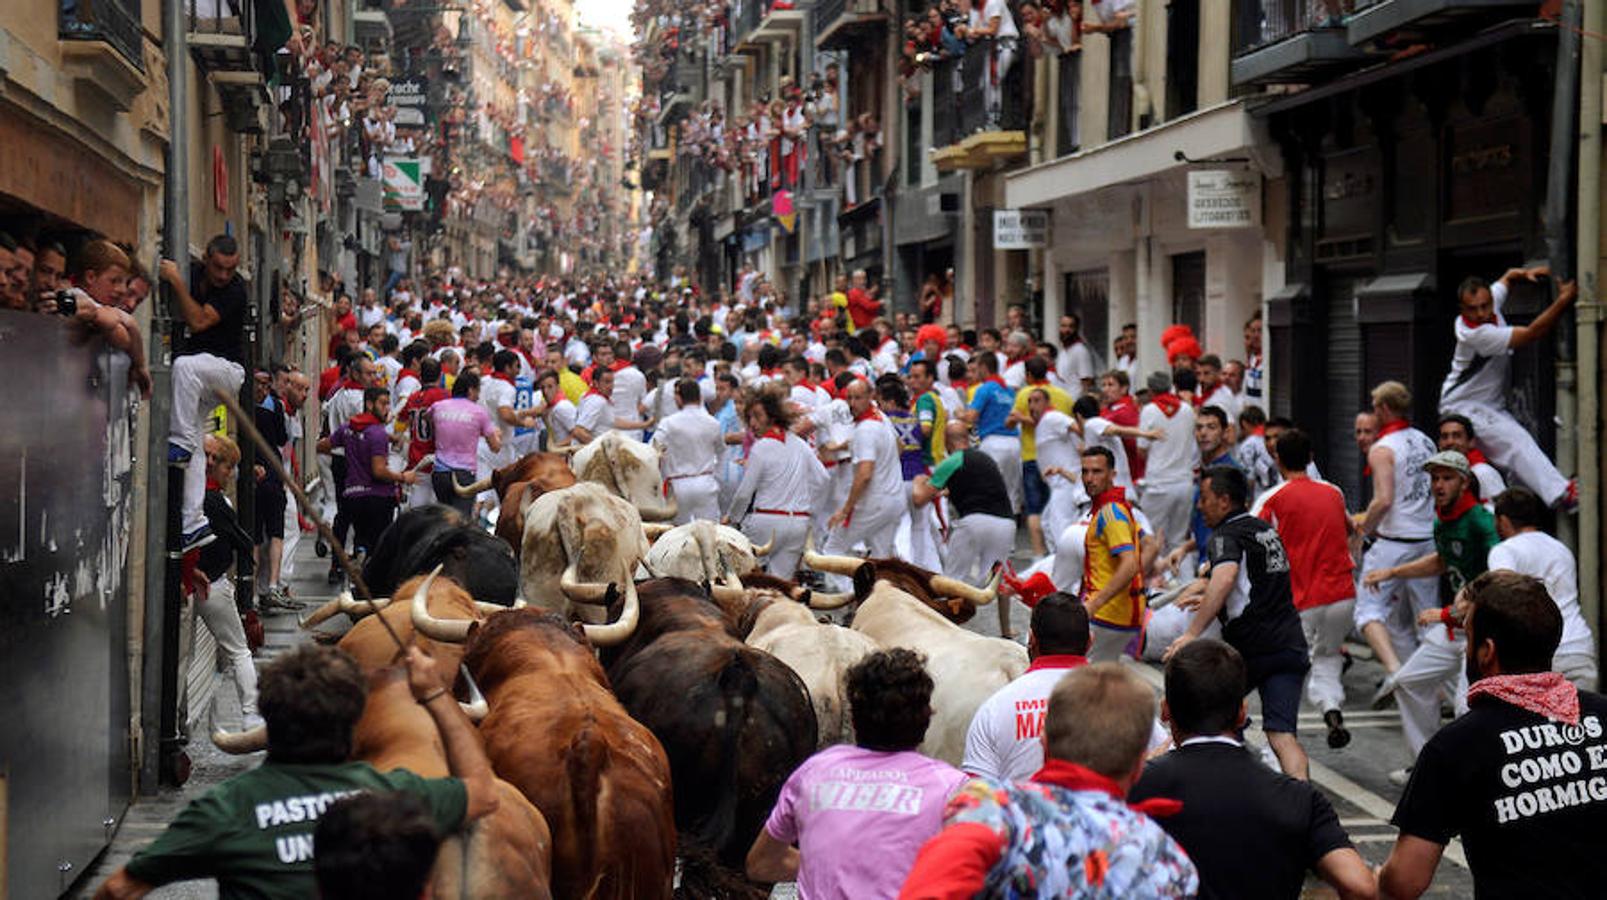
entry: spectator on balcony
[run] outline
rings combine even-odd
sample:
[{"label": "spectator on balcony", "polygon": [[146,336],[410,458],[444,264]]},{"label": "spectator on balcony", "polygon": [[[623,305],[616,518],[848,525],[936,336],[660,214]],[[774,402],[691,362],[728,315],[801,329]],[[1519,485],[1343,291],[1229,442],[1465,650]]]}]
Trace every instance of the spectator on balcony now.
[{"label": "spectator on balcony", "polygon": [[1003,85],[1015,61],[1020,33],[1006,0],[985,0],[980,12],[973,6],[968,29],[969,39],[973,41],[991,39],[989,64],[983,76],[983,91],[989,130],[999,130],[1002,126]]}]

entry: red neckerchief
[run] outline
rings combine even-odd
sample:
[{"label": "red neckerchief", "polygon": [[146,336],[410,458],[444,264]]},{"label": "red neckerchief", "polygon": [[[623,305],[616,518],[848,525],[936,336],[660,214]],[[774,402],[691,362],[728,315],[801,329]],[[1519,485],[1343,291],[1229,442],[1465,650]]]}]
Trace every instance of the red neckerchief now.
[{"label": "red neckerchief", "polygon": [[1471,466],[1488,463],[1487,457],[1479,449],[1469,449],[1464,455]]},{"label": "red neckerchief", "polygon": [[402,368],[398,374],[398,381],[408,377],[419,378],[419,373],[413,369],[407,368]]},{"label": "red neckerchief", "polygon": [[950,387],[963,396],[969,390],[970,386],[969,382],[965,379],[959,379],[952,382]]},{"label": "red neckerchief", "polygon": [[591,387],[583,396],[583,400],[585,396],[598,396],[611,404],[611,398],[607,395],[600,393],[595,387]]},{"label": "red neckerchief", "polygon": [[1449,523],[1457,520],[1469,510],[1478,505],[1470,490],[1464,489],[1448,513],[1436,506],[1435,512],[1439,521]]},{"label": "red neckerchief", "polygon": [[1033,380],[1029,380],[1025,383],[1029,386],[1040,387],[1052,386],[1046,377],[1045,379]]},{"label": "red neckerchief", "polygon": [[881,412],[876,406],[873,405],[868,407],[864,413],[854,417],[855,424],[868,420],[875,420],[880,421],[884,418]]},{"label": "red neckerchief", "polygon": [[985,378],[983,382],[996,384],[1002,387],[1008,388],[1002,377],[998,375],[990,375]]},{"label": "red neckerchief", "polygon": [[[1111,779],[1082,766],[1063,760],[1045,759],[1044,766],[1030,778],[1031,782],[1051,785],[1072,791],[1103,792],[1115,799],[1125,801],[1125,792]],[[1158,818],[1174,815],[1182,811],[1183,802],[1173,799],[1158,797],[1127,804],[1134,811]]]},{"label": "red neckerchief", "polygon": [[614,363],[611,363],[609,367],[611,371],[617,372],[631,365],[632,364],[630,360],[620,360],[616,359]]},{"label": "red neckerchief", "polygon": [[1568,725],[1578,725],[1580,712],[1578,690],[1559,673],[1543,672],[1487,676],[1479,679],[1469,686],[1466,696],[1470,702],[1479,697],[1489,697]]},{"label": "red neckerchief", "polygon": [[337,385],[334,394],[344,390],[355,390],[362,391],[366,389],[354,380],[347,378],[343,378]]},{"label": "red neckerchief", "polygon": [[372,414],[365,411],[354,416],[348,421],[347,425],[348,431],[357,432],[372,426],[384,424],[379,419]]},{"label": "red neckerchief", "polygon": [[218,482],[209,475],[206,479],[205,491],[221,491],[222,488],[219,482]]},{"label": "red neckerchief", "polygon": [[1403,419],[1396,419],[1382,426],[1378,431],[1377,439],[1381,439],[1390,434],[1405,430],[1410,427],[1409,423]]},{"label": "red neckerchief", "polygon": [[1125,497],[1125,489],[1120,486],[1113,486],[1093,499],[1090,511],[1090,518],[1097,517],[1103,505],[1114,502],[1126,506]]},{"label": "red neckerchief", "polygon": [[806,378],[800,380],[796,386],[812,391],[816,390],[819,386],[808,379]]},{"label": "red neckerchief", "polygon": [[1251,435],[1265,437],[1265,425],[1257,426],[1251,430]]},{"label": "red neckerchief", "polygon": [[779,377],[779,368],[771,368],[769,369],[762,369],[760,374],[762,377],[774,379]]},{"label": "red neckerchief", "polygon": [[1070,654],[1055,654],[1053,655],[1042,655],[1033,660],[1026,671],[1030,672],[1049,669],[1072,669],[1086,665],[1088,661],[1085,656]]},{"label": "red neckerchief", "polygon": [[1477,328],[1486,325],[1492,325],[1497,323],[1493,320],[1489,322],[1475,322],[1464,314],[1460,316],[1463,323],[1470,328]]},{"label": "red neckerchief", "polygon": [[1169,392],[1164,392],[1152,395],[1151,402],[1162,410],[1163,414],[1169,418],[1182,408],[1184,402],[1176,394]]},{"label": "red neckerchief", "polygon": [[516,383],[514,377],[504,372],[493,372],[492,377],[496,379],[512,385]]},{"label": "red neckerchief", "polygon": [[759,439],[770,439],[785,443],[785,433],[777,428],[771,428],[762,434]]}]

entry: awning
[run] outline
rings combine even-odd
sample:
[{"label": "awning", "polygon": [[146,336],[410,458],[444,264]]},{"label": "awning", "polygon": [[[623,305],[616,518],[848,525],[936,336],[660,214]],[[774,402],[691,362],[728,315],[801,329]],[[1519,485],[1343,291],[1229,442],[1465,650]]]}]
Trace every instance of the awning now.
[{"label": "awning", "polygon": [[1356,290],[1357,310],[1357,321],[1360,325],[1409,322],[1432,317],[1436,303],[1436,280],[1433,274],[1424,271],[1378,276]]},{"label": "awning", "polygon": [[1012,209],[1039,207],[1122,183],[1146,181],[1167,172],[1185,168],[1190,164],[1177,158],[1181,152],[1196,160],[1225,156],[1249,156],[1266,176],[1281,175],[1281,157],[1269,152],[1263,159],[1255,151],[1258,146],[1271,146],[1264,124],[1248,115],[1244,100],[1232,100],[1090,149],[1011,173],[1005,179],[1005,206]]}]

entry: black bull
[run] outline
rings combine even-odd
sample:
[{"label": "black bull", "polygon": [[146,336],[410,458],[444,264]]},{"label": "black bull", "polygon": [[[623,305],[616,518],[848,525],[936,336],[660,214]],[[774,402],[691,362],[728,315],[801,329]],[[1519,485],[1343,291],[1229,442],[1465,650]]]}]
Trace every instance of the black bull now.
[{"label": "black bull", "polygon": [[724,866],[741,869],[746,853],[770,812],[786,779],[816,748],[817,725],[806,687],[791,669],[771,655],[744,645],[734,632],[732,624],[696,582],[665,577],[638,584],[642,618],[632,637],[620,646],[603,650],[602,658],[617,697],[629,713],[656,735],[670,758],[677,829],[683,839],[714,852]]},{"label": "black bull", "polygon": [[506,542],[467,522],[457,511],[445,506],[434,505],[405,511],[388,527],[364,563],[363,576],[372,596],[389,598],[399,585],[412,577],[427,574],[437,565],[443,565],[442,574],[464,588],[475,600],[509,606],[515,601],[519,588],[518,564]]}]

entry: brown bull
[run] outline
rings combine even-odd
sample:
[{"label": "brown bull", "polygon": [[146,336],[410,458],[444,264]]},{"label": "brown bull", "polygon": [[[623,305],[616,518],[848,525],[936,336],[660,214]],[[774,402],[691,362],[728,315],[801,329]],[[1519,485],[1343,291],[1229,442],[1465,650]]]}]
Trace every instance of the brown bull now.
[{"label": "brown bull", "polygon": [[[484,898],[550,898],[551,835],[543,815],[514,786],[500,779],[495,780],[497,808],[460,834],[450,835],[443,841],[431,877],[431,896],[440,900],[480,900]],[[395,666],[376,670],[369,674],[369,691],[364,712],[353,733],[354,758],[364,759],[381,771],[405,769],[428,779],[450,775],[438,732],[429,712],[414,699],[408,685],[405,667]]]},{"label": "brown bull", "polygon": [[992,603],[996,596],[1002,569],[997,572],[987,587],[977,588],[960,580],[937,574],[898,558],[878,558],[870,559],[848,556],[829,556],[813,552],[812,539],[803,557],[803,565],[818,571],[848,576],[853,580],[855,600],[864,601],[879,580],[909,595],[952,622],[962,624],[974,617],[977,606]]},{"label": "brown bull", "polygon": [[738,640],[728,619],[695,582],[667,577],[638,585],[640,620],[636,631],[625,642],[602,653],[619,701],[663,743],[676,784],[687,787],[676,792],[675,821],[685,845],[713,851],[724,866],[740,869],[744,856],[766,819],[787,776],[817,748],[817,722],[802,680],[781,661]]},{"label": "brown bull", "polygon": [[[496,614],[470,633],[463,660],[487,698],[489,710],[479,727],[493,768],[534,803],[550,824],[553,835],[552,891],[554,896],[625,899],[670,897],[675,865],[675,836],[669,763],[653,734],[628,716],[608,687],[608,681],[579,628],[556,616],[528,608]],[[443,622],[430,615],[422,599],[414,608],[418,631],[444,639],[462,639],[472,622]]]},{"label": "brown bull", "polygon": [[[495,471],[480,489],[491,488],[499,498],[499,514],[494,533],[508,543],[517,555],[520,551],[524,528],[524,513],[530,503],[545,493],[572,486],[578,482],[566,454],[534,452],[525,455],[513,463]],[[458,489],[468,497],[478,493],[474,486]]]}]

